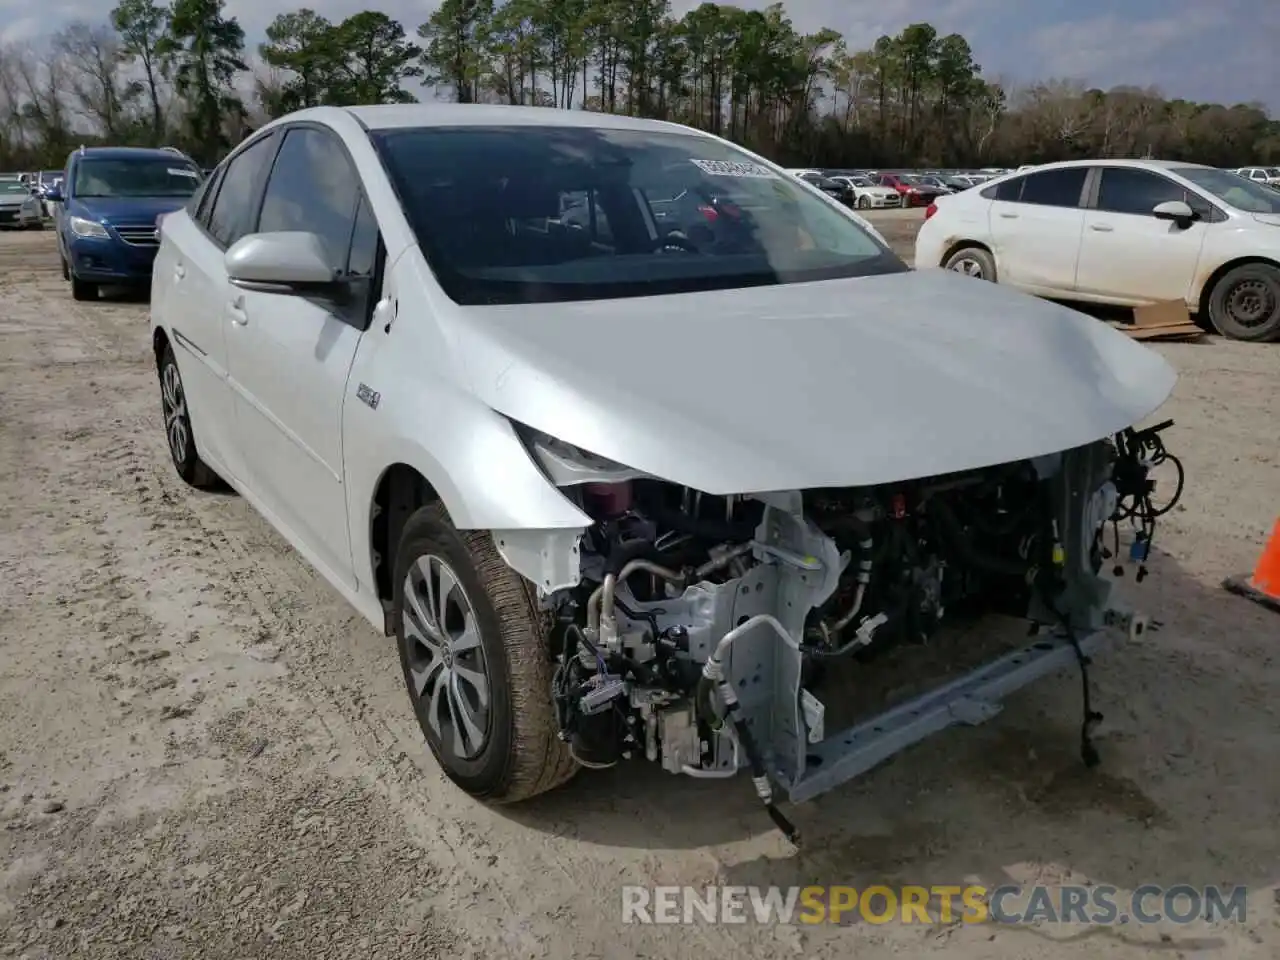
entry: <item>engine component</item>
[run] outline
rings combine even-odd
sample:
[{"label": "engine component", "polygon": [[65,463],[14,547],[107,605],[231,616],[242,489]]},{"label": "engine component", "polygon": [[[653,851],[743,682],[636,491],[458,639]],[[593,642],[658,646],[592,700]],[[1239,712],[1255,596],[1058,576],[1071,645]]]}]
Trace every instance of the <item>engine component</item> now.
[{"label": "engine component", "polygon": [[[807,677],[806,664],[845,656],[863,661],[899,644],[925,643],[954,616],[996,613],[1054,621],[1080,667],[1084,701],[1082,756],[1096,760],[1090,736],[1099,717],[1091,705],[1086,648],[1107,621],[1109,585],[1097,576],[1107,552],[1101,542],[1107,523],[1134,522],[1144,565],[1157,521],[1182,492],[1181,468],[1158,439],[1164,424],[1083,448],[1027,461],[882,487],[789,492],[745,497],[712,497],[602,464],[576,465],[550,448],[539,448],[545,466],[571,479],[565,486],[597,521],[582,542],[583,583],[549,598],[565,628],[552,687],[562,736],[583,766],[610,766],[641,753],[667,770],[697,777],[729,777],[746,765],[770,817],[793,841],[798,835],[774,803],[774,782],[804,794],[809,750],[826,750],[825,707]],[[1042,647],[984,669],[997,690],[1006,670],[1029,676],[1057,660]],[[920,707],[932,724],[994,715],[996,709],[959,692],[954,708]],[[1149,470],[1170,460],[1177,465],[1178,479],[1171,503],[1155,508]],[[855,743],[859,758],[873,764],[876,728]],[[1124,622],[1139,631],[1147,621],[1135,614]]]}]

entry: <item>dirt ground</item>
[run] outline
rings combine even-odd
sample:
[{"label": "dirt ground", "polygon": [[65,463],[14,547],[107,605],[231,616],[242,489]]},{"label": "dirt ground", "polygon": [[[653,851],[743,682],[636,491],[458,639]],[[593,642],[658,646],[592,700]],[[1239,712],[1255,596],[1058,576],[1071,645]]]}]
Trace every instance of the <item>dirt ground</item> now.
[{"label": "dirt ground", "polygon": [[[394,647],[368,627],[236,496],[192,494],[175,476],[164,446],[144,302],[74,303],[59,276],[50,234],[0,234],[0,916],[0,955],[43,960],[134,958],[701,958],[726,956],[835,958],[945,955],[960,960],[1174,957],[1276,958],[1280,951],[1274,887],[1280,879],[1280,670],[1280,617],[1218,588],[1222,576],[1251,568],[1280,506],[1280,348],[1212,341],[1158,348],[1181,369],[1168,440],[1191,474],[1184,505],[1160,529],[1151,578],[1127,592],[1164,627],[1097,660],[1095,689],[1106,720],[1100,769],[1084,772],[1076,755],[1079,685],[1074,671],[1047,679],[1016,697],[992,724],[946,732],[872,773],[792,812],[807,842],[797,855],[769,827],[746,780],[706,785],[643,766],[580,777],[563,790],[509,811],[470,802],[443,779],[424,747],[404,694]],[[1244,883],[1254,888],[1244,924],[1094,928],[1038,926],[656,927],[621,924],[622,884],[707,884],[1057,882],[1066,877],[1113,885]]]}]

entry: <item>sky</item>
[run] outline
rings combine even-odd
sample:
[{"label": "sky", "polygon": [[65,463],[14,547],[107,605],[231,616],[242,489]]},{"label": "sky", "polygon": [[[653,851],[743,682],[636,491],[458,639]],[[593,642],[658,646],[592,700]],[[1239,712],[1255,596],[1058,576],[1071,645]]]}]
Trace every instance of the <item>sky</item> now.
[{"label": "sky", "polygon": [[[912,22],[929,21],[942,33],[958,32],[966,36],[986,77],[1016,83],[1051,78],[1079,79],[1102,88],[1123,84],[1159,88],[1166,96],[1217,102],[1262,102],[1280,119],[1280,2],[1274,0],[858,0],[787,0],[786,9],[798,30],[811,31],[825,26],[841,31],[852,49],[868,48],[881,34],[894,34]],[[400,20],[411,35],[436,5],[432,0],[384,0],[372,4],[349,0],[226,0],[226,12],[239,18],[253,50],[261,39],[264,27],[278,13],[306,5],[335,20],[370,6]],[[75,19],[103,21],[115,0],[0,0],[0,43],[28,42]],[[696,0],[672,0],[678,15],[696,5]],[[768,0],[743,0],[742,7],[764,7]]]}]

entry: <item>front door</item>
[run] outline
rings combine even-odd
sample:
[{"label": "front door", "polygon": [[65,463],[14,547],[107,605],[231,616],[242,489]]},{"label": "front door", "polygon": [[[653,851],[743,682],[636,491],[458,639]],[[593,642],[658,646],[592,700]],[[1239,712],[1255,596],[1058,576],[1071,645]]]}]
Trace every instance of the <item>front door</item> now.
[{"label": "front door", "polygon": [[1191,291],[1206,232],[1215,226],[1200,220],[1187,227],[1153,217],[1152,210],[1162,202],[1177,200],[1195,204],[1198,200],[1179,184],[1153,171],[1135,167],[1102,167],[1096,207],[1086,213],[1078,273],[1078,288],[1081,293],[1131,303],[1167,300],[1185,301]]},{"label": "front door", "polygon": [[[317,296],[244,290],[228,282],[226,301],[229,378],[235,396],[237,443],[243,454],[251,488],[268,511],[300,540],[316,560],[342,582],[354,587],[342,453],[342,413],[350,370],[362,332],[367,326],[367,294],[336,301]],[[300,126],[287,129],[266,187],[255,233],[302,230],[318,236],[330,256],[336,275],[346,277],[363,272],[371,277],[378,236],[376,222],[362,198],[359,178],[337,135],[318,127]]]}]

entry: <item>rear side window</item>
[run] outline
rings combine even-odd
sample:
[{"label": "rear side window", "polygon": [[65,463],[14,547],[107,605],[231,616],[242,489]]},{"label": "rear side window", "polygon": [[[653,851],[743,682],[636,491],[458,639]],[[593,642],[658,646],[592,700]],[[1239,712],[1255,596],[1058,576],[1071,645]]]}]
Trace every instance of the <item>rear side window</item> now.
[{"label": "rear side window", "polygon": [[1187,192],[1178,184],[1160,175],[1139,168],[1110,167],[1102,169],[1097,204],[1097,210],[1115,213],[1151,216],[1154,207],[1167,201],[1187,199]]},{"label": "rear side window", "polygon": [[984,189],[980,195],[987,199],[1011,202],[1018,202],[1026,177],[1018,177],[991,186]]},{"label": "rear side window", "polygon": [[266,136],[245,148],[227,163],[208,220],[207,229],[216,241],[224,246],[229,246],[251,231],[255,205],[262,182],[273,154],[274,137]]},{"label": "rear side window", "polygon": [[324,245],[334,270],[345,270],[360,190],[358,176],[335,134],[311,127],[298,127],[287,132],[275,161],[265,193],[257,228],[259,232],[304,231],[316,235]]},{"label": "rear side window", "polygon": [[1067,167],[1031,174],[1024,178],[1019,202],[1027,204],[1074,208],[1078,207],[1088,171],[1087,167]]}]

